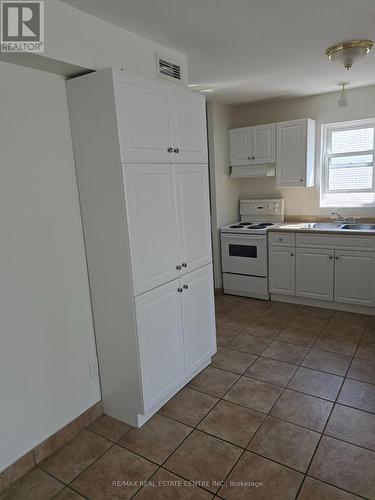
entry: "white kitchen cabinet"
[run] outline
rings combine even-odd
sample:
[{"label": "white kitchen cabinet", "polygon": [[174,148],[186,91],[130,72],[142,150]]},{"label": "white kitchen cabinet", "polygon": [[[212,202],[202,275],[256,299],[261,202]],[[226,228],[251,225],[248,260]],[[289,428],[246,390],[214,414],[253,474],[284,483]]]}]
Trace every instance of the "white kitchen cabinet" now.
[{"label": "white kitchen cabinet", "polygon": [[67,81],[69,108],[89,274],[102,393],[105,413],[134,426],[141,426],[164,404],[194,376],[208,365],[215,350],[211,244],[209,218],[209,196],[204,96],[157,80],[150,81],[130,75],[124,71],[105,69]]},{"label": "white kitchen cabinet", "polygon": [[343,303],[354,304],[366,306],[375,306],[375,252],[362,252],[335,250],[335,301]]},{"label": "white kitchen cabinet", "polygon": [[256,157],[252,159],[254,164],[267,164],[275,162],[275,124],[268,124],[252,127],[252,136],[253,152],[252,156]]},{"label": "white kitchen cabinet", "polygon": [[179,269],[181,265],[177,224],[176,197],[174,181],[174,173],[171,165],[153,164],[128,164],[123,166],[126,195],[132,263],[135,296],[179,277]]},{"label": "white kitchen cabinet", "polygon": [[230,156],[231,166],[252,165],[275,163],[275,124],[264,125],[234,129],[230,130]]},{"label": "white kitchen cabinet", "polygon": [[181,163],[207,163],[208,159],[207,147],[205,99],[201,94],[173,85],[166,85],[157,81],[143,79],[130,75],[126,72],[120,72],[114,82],[116,98],[118,105],[118,115],[121,149],[123,162],[160,163],[176,162]]},{"label": "white kitchen cabinet", "polygon": [[295,252],[294,248],[270,246],[269,251],[269,289],[270,293],[274,293],[286,295],[295,295]]},{"label": "white kitchen cabinet", "polygon": [[296,251],[296,296],[332,301],[333,299],[333,285],[334,263],[334,250],[299,248]]},{"label": "white kitchen cabinet", "polygon": [[200,366],[204,360],[213,355],[216,350],[216,341],[214,333],[215,329],[215,313],[213,295],[213,285],[212,266],[210,265],[195,271],[181,278],[181,283],[183,291],[181,295],[182,301],[183,322],[186,360],[186,366],[187,374],[190,375]]},{"label": "white kitchen cabinet", "polygon": [[208,169],[208,165],[200,165],[182,164],[175,166],[175,175],[179,239],[181,270],[181,274],[185,274],[201,267],[211,262],[210,213],[209,196]]},{"label": "white kitchen cabinet", "polygon": [[301,119],[284,122],[280,122],[276,124],[276,186],[280,188],[289,187],[310,187],[314,185],[315,140],[315,122],[310,119]]},{"label": "white kitchen cabinet", "polygon": [[201,94],[176,87],[171,87],[167,89],[168,101],[168,105],[170,113],[171,143],[173,146],[173,161],[176,163],[207,163],[208,159],[207,144],[206,118],[205,99]]},{"label": "white kitchen cabinet", "polygon": [[115,90],[117,105],[122,162],[140,162],[145,163],[152,162],[169,163],[173,156],[173,148],[171,138],[170,120],[168,110],[167,87],[156,80],[146,80],[121,72],[115,80]]},{"label": "white kitchen cabinet", "polygon": [[184,343],[181,303],[181,285],[179,279],[147,292],[135,299],[140,357],[140,367],[143,391],[144,411],[148,412],[153,408],[185,380],[185,366]]}]

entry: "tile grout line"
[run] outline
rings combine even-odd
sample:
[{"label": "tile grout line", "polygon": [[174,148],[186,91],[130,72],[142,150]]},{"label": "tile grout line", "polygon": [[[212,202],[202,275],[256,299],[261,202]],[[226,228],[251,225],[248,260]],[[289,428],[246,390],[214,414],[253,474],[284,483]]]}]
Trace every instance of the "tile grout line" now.
[{"label": "tile grout line", "polygon": [[[297,498],[302,488],[312,464],[315,457],[318,449],[324,436],[326,436],[325,431],[333,412],[345,381],[346,377],[351,365],[351,361],[344,375],[335,399],[332,406],[323,428],[318,442],[313,453],[309,463],[306,469],[306,472],[296,496]],[[359,344],[360,340],[359,341],[356,349],[353,354],[352,359],[353,360]],[[360,338],[362,338],[365,330],[366,325],[363,330],[362,334]],[[337,487],[335,484],[331,486]],[[335,313],[333,317],[337,314]],[[369,322],[367,321],[365,325]],[[308,477],[313,477],[312,475]],[[329,482],[325,484],[330,484]],[[318,339],[321,336],[319,335]],[[316,479],[320,480],[317,477]],[[345,491],[347,490],[342,490]]]}]

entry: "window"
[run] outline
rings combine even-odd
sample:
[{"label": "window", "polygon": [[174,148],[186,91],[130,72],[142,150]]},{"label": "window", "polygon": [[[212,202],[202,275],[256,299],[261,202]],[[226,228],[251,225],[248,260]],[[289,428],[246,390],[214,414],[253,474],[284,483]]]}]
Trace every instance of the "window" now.
[{"label": "window", "polygon": [[374,167],[375,145],[375,119],[335,124],[323,125],[321,180],[321,206],[328,207],[368,207],[375,206],[375,171]]}]

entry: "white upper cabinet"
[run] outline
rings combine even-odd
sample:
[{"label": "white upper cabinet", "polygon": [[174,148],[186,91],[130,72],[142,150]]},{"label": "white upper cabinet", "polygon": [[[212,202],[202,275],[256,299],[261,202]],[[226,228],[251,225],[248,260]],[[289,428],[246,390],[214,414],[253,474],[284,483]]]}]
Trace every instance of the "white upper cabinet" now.
[{"label": "white upper cabinet", "polygon": [[315,138],[315,123],[311,118],[291,121],[276,123],[276,185],[281,188],[286,187],[310,187],[314,185]]},{"label": "white upper cabinet", "polygon": [[251,133],[249,133],[250,127],[245,127],[247,128],[242,128],[230,130],[230,162],[231,166],[249,165],[249,162],[251,159],[250,153],[251,149],[251,137]]},{"label": "white upper cabinet", "polygon": [[179,277],[180,260],[178,238],[175,194],[173,169],[170,165],[140,164],[125,164],[123,169],[127,206],[132,265],[135,296]]},{"label": "white upper cabinet", "polygon": [[180,246],[180,253],[182,269],[180,274],[185,274],[205,265],[211,262],[210,214],[209,200],[208,165],[191,164],[175,165],[176,198],[177,202],[178,227]]},{"label": "white upper cabinet", "polygon": [[335,301],[345,303],[367,306],[375,306],[375,252],[365,252],[347,251],[335,250]]},{"label": "white upper cabinet", "polygon": [[231,166],[233,166],[267,164],[275,162],[275,124],[264,125],[234,129],[230,130],[230,160]]},{"label": "white upper cabinet", "polygon": [[204,96],[196,92],[181,88],[175,85],[146,80],[120,72],[115,81],[115,93],[118,106],[118,115],[122,162],[127,163],[135,162],[146,163],[204,163],[208,162],[205,100]]},{"label": "white upper cabinet", "polygon": [[143,393],[143,409],[146,413],[151,410],[170,393],[183,382],[186,372],[181,302],[181,289],[180,280],[175,280],[136,298],[135,302],[140,356],[140,364]]},{"label": "white upper cabinet", "polygon": [[207,163],[208,159],[207,146],[206,118],[205,99],[201,94],[172,86],[167,89],[171,129],[171,143],[173,147],[173,161],[176,163]]},{"label": "white upper cabinet", "polygon": [[119,132],[122,162],[141,162],[146,163],[153,162],[166,163],[170,162],[173,155],[167,100],[167,91],[165,85],[153,80],[145,80],[128,75],[122,72],[115,81],[119,87],[115,93],[118,107]]},{"label": "white upper cabinet", "polygon": [[275,124],[268,124],[264,125],[252,127],[252,131],[253,157],[253,164],[266,164],[275,162]]},{"label": "white upper cabinet", "polygon": [[332,301],[333,299],[334,254],[334,250],[326,249],[312,249],[298,248],[296,252],[297,253],[296,266],[296,296]]},{"label": "white upper cabinet", "polygon": [[216,352],[215,326],[215,315],[213,293],[213,283],[212,266],[206,266],[181,278],[182,291],[182,306],[187,375],[191,375],[202,363],[206,359],[211,356]]}]

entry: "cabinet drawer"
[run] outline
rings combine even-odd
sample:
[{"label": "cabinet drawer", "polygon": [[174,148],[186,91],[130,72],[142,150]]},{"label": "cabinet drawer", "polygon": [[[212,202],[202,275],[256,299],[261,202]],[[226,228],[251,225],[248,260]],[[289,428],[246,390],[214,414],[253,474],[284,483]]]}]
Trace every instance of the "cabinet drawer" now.
[{"label": "cabinet drawer", "polygon": [[302,248],[306,247],[315,248],[322,248],[341,249],[350,250],[375,251],[375,236],[348,235],[346,234],[332,235],[334,234],[325,235],[307,234],[296,234],[296,246]]},{"label": "cabinet drawer", "polygon": [[269,235],[269,244],[271,245],[284,246],[295,246],[295,237],[296,237],[295,233],[283,232],[270,232]]}]

